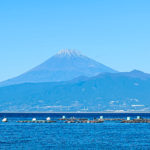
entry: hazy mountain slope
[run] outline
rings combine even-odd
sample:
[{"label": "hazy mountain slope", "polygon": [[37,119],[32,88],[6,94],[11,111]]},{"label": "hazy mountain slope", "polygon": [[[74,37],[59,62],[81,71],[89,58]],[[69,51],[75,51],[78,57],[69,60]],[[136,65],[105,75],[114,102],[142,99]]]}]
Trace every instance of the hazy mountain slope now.
[{"label": "hazy mountain slope", "polygon": [[88,78],[84,78],[79,80],[56,83],[29,83],[4,87],[0,88],[0,102],[1,104],[0,111],[83,111],[88,108],[88,111],[93,111],[116,110],[150,110],[150,75],[143,73],[139,71],[133,71],[128,73],[107,73],[101,74],[95,77]]},{"label": "hazy mountain slope", "polygon": [[0,86],[4,86],[8,85],[15,84],[30,82],[34,83],[41,82],[48,82],[65,81],[70,80],[77,77],[82,76],[94,76],[100,73],[105,72],[115,73],[116,71],[110,68],[91,59],[87,57],[82,55],[79,53],[75,51],[68,50],[64,50],[59,52],[58,53],[49,59],[45,62],[29,71],[17,77],[0,83]]}]

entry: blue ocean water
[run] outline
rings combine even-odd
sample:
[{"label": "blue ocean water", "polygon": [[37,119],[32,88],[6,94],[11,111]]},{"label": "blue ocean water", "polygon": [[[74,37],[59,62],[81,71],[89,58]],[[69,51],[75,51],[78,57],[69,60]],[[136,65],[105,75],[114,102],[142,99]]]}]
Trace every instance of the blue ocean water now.
[{"label": "blue ocean water", "polygon": [[150,114],[102,114],[97,113],[87,114],[82,113],[68,114],[52,113],[48,114],[44,113],[39,114],[39,113],[34,114],[30,113],[22,113],[16,114],[12,113],[8,114],[0,113],[0,120],[4,117],[8,117],[8,122],[4,123],[0,122],[0,150],[32,150],[146,150],[150,149],[150,124],[123,124],[118,121],[110,122],[108,121],[103,123],[97,124],[83,124],[77,123],[69,124],[60,122],[54,123],[41,123],[43,124],[35,123],[19,123],[15,121],[22,120],[30,120],[34,117],[39,120],[44,119],[47,117],[51,117],[52,120],[56,120],[64,115],[68,118],[72,117],[81,118],[90,118],[88,119],[98,118],[102,115],[106,118],[125,118],[129,115],[132,119],[139,115],[144,118],[150,118]]}]

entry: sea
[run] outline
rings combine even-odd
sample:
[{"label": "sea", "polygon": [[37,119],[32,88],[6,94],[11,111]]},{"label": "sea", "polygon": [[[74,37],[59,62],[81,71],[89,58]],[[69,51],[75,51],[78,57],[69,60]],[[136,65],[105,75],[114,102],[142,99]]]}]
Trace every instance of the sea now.
[{"label": "sea", "polygon": [[[8,120],[8,122],[0,122],[0,150],[150,150],[150,123],[136,123],[134,124],[120,123],[120,121],[106,121],[103,123],[65,123],[62,121],[58,121],[58,119],[65,115],[67,119],[71,117],[80,118],[87,118],[91,120],[95,118],[99,118],[101,115],[105,118],[122,118],[126,119],[127,117],[131,117],[131,119],[135,118],[140,115],[143,118],[150,118],[150,113],[0,113],[0,117],[1,121],[5,116]],[[48,117],[58,122],[54,123],[19,123],[16,121],[27,120],[32,120],[32,118],[36,118],[38,120],[44,120]]]}]

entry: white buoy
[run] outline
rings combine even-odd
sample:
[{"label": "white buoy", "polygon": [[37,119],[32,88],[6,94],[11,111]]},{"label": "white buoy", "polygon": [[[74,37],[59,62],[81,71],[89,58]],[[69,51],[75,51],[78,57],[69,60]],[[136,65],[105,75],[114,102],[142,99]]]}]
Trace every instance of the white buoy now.
[{"label": "white buoy", "polygon": [[137,116],[137,119],[141,119],[141,117],[139,116]]},{"label": "white buoy", "polygon": [[3,117],[2,122],[8,122],[7,118],[4,118]]},{"label": "white buoy", "polygon": [[36,118],[33,118],[32,121],[36,121]]},{"label": "white buoy", "polygon": [[103,120],[103,116],[100,116],[100,119]]},{"label": "white buoy", "polygon": [[128,122],[131,118],[129,117],[127,117]]},{"label": "white buoy", "polygon": [[67,117],[63,116],[62,115],[62,119],[65,119]]},{"label": "white buoy", "polygon": [[49,121],[52,119],[49,117],[47,117],[46,120]]}]

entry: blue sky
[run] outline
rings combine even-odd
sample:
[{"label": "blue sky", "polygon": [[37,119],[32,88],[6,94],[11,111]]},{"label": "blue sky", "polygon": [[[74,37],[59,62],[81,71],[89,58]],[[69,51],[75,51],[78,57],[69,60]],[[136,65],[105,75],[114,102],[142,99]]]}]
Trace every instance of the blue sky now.
[{"label": "blue sky", "polygon": [[150,0],[123,0],[125,1],[117,0],[43,0],[7,0],[5,1],[0,1],[0,77],[0,81],[16,76],[28,70],[41,63],[53,55],[61,49],[66,48],[75,49],[88,56],[98,61],[119,71],[130,71],[134,69],[138,69],[148,73],[150,73],[150,11]]}]

